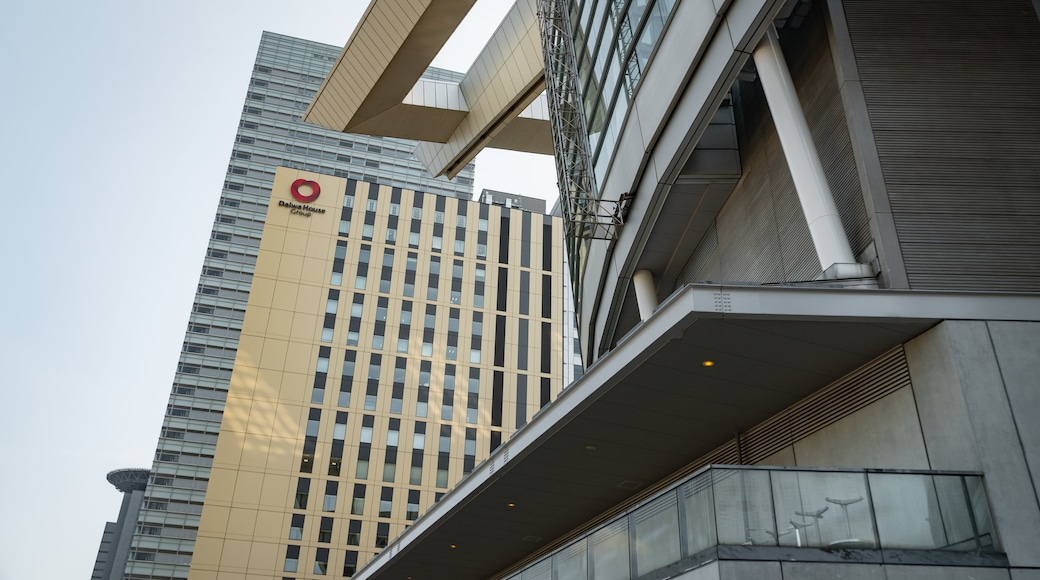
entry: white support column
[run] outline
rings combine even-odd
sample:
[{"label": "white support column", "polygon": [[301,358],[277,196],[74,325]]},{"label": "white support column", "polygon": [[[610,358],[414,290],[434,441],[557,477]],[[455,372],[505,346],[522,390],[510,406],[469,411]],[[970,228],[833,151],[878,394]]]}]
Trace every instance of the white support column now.
[{"label": "white support column", "polygon": [[752,54],[774,122],[815,247],[825,278],[873,276],[869,265],[857,264],[844,230],[796,91],[783,55],[775,28],[771,26]]},{"label": "white support column", "polygon": [[632,279],[634,287],[641,320],[645,321],[651,317],[658,306],[657,293],[652,272],[644,269],[636,271]]}]

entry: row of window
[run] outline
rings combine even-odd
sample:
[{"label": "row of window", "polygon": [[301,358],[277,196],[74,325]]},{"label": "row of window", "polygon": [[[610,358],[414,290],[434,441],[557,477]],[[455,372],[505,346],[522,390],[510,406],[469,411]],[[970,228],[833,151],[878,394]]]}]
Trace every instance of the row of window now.
[{"label": "row of window", "polygon": [[[507,347],[509,352],[509,365],[521,371],[534,370],[546,374],[551,373],[552,347],[552,323],[547,321],[539,322],[521,317],[497,315],[494,320],[493,357],[490,361],[484,361],[484,312],[473,311],[468,335],[460,330],[462,309],[448,308],[447,325],[437,329],[437,305],[427,303],[422,321],[418,355],[423,357],[442,356],[448,361],[457,361],[461,353],[470,364],[490,362],[497,367],[506,367]],[[413,343],[412,302],[402,300],[394,343],[394,335],[388,336],[387,322],[389,298],[378,296],[374,321],[366,323],[366,344],[361,344],[365,294],[354,294],[346,330],[340,330],[340,336],[346,346],[361,346],[376,351],[396,350],[400,354],[410,353]],[[336,339],[337,314],[339,306],[339,290],[331,289],[327,301],[320,342],[333,343]],[[536,368],[530,359],[531,349],[536,349],[540,356],[540,365]],[[508,342],[507,327],[515,328],[515,342]],[[468,357],[464,347],[460,351],[460,339],[464,346],[467,337],[469,341]],[[537,343],[531,343],[531,337],[536,337]]]},{"label": "row of window", "polygon": [[594,169],[597,182],[601,185],[632,96],[674,5],[674,0],[633,0],[627,3],[620,3],[607,0],[584,0],[581,10],[581,17],[575,20],[573,34],[588,131],[590,151],[594,156]]},{"label": "row of window", "polygon": [[[445,223],[447,215],[445,197],[436,196],[432,216],[425,206],[425,194],[416,191],[410,208],[411,220],[408,236],[408,246],[418,248],[424,222],[432,221],[433,227],[431,245],[431,250],[437,252],[444,251]],[[374,183],[369,183],[367,198],[362,200],[364,210],[361,239],[372,242],[376,229],[376,220],[381,187]],[[399,218],[402,212],[401,188],[392,188],[386,223],[382,239],[389,244],[397,244],[404,234],[398,236]],[[532,228],[533,214],[521,210],[519,214],[520,252],[516,265],[527,268],[532,267]],[[469,202],[458,199],[454,216],[455,230],[453,249],[456,255],[465,255],[467,227],[471,220]],[[358,194],[358,181],[348,180],[344,198],[339,231],[339,236],[350,236],[352,222],[356,219],[353,210]],[[489,228],[489,205],[477,203],[477,259],[486,259]],[[499,243],[498,262],[504,264],[509,263],[510,235],[511,216],[508,209],[503,208],[498,229]],[[546,271],[552,271],[552,217],[542,216],[543,225],[541,268]]]},{"label": "row of window", "polygon": [[[329,548],[320,548],[315,548],[315,553],[312,574],[317,575],[328,575],[330,552]],[[283,572],[294,573],[299,572],[300,545],[288,545],[283,566]],[[344,557],[343,576],[350,577],[354,575],[357,569],[358,559],[358,552],[353,550],[347,550]],[[385,534],[389,536],[389,527]]]},{"label": "row of window", "polygon": [[[473,271],[474,279],[470,282],[464,279],[465,266],[463,260],[452,260],[448,295],[451,305],[462,305],[464,294],[470,297],[473,308],[484,308],[487,272],[485,264],[476,264]],[[426,281],[424,296],[428,301],[438,301],[441,295],[441,273],[442,259],[438,256],[430,256],[428,265],[423,272]],[[354,290],[369,291],[370,266],[372,258],[371,246],[362,244],[356,258],[356,269],[352,278]],[[532,316],[531,299],[532,272],[522,270],[512,276],[519,287],[513,289],[518,292],[517,313],[522,316]],[[388,294],[393,292],[394,265],[397,254],[394,248],[384,248],[379,273],[377,289],[379,293]],[[399,291],[404,297],[415,297],[419,255],[415,252],[406,252],[404,278]],[[495,309],[501,312],[509,311],[510,271],[507,267],[498,267]],[[329,282],[332,287],[342,286],[347,252],[347,243],[339,240],[335,249],[333,267]],[[541,279],[541,302],[540,317],[548,319],[553,317],[552,307],[553,279],[551,274],[542,274]],[[330,292],[326,314],[334,314],[338,305],[339,289],[334,289],[335,299]],[[352,311],[357,310],[359,319],[365,295],[360,293],[355,295]],[[323,342],[332,341],[331,327],[326,324],[327,333],[323,335]],[[406,301],[410,312],[411,303]],[[377,322],[386,319],[377,317]]]}]

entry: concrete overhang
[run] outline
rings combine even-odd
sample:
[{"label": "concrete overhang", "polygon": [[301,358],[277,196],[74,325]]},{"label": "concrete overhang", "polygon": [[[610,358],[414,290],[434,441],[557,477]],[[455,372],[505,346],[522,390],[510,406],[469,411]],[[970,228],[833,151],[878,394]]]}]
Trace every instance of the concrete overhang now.
[{"label": "concrete overhang", "polygon": [[544,154],[552,154],[551,133],[543,93],[544,79],[535,0],[517,0],[459,84],[420,78],[476,0],[373,0],[302,119],[338,131],[417,140],[421,142],[415,153],[431,174],[453,177],[485,147]]},{"label": "concrete overhang", "polygon": [[1025,320],[1040,312],[1040,296],[785,287],[692,285],[680,290],[565,391],[367,565],[353,578],[490,578],[720,446],[733,437],[945,319]]}]

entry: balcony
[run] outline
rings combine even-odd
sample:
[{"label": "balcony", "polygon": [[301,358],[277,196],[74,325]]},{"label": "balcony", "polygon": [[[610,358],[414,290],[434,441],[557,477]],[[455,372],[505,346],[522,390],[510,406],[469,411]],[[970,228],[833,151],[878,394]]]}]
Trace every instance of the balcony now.
[{"label": "balcony", "polygon": [[665,578],[717,559],[772,560],[1007,566],[994,532],[981,475],[976,473],[875,470],[849,470],[732,466],[710,466],[513,575],[507,580],[611,580]]}]

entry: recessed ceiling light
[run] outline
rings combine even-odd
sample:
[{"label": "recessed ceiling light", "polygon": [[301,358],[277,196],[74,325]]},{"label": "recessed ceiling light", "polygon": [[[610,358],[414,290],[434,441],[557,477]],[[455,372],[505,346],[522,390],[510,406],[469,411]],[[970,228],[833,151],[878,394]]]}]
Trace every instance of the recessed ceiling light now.
[{"label": "recessed ceiling light", "polygon": [[515,507],[516,504],[514,503],[508,503],[507,506],[510,507]]},{"label": "recessed ceiling light", "polygon": [[714,366],[716,364],[712,361],[710,360],[706,360],[702,362],[702,364],[703,366],[708,367]]},{"label": "recessed ceiling light", "polygon": [[593,452],[597,450],[597,447],[594,445],[586,445],[585,450],[591,452]]},{"label": "recessed ceiling light", "polygon": [[458,547],[454,544],[451,544],[450,547],[451,549],[455,549]]}]

